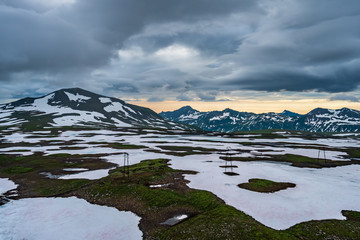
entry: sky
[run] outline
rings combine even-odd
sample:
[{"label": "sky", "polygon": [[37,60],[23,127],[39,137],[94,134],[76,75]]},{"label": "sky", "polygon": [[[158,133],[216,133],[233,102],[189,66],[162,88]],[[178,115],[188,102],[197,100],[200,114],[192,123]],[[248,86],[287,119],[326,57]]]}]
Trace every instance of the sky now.
[{"label": "sky", "polygon": [[335,108],[348,107],[360,110],[360,0],[175,0],[0,0],[0,104],[25,97],[37,97],[62,88],[80,87],[103,95],[116,97],[137,105],[147,106],[158,112],[173,110],[186,105],[202,111],[230,108],[241,111],[262,112],[280,112],[285,109],[301,113],[305,113],[317,107]]}]

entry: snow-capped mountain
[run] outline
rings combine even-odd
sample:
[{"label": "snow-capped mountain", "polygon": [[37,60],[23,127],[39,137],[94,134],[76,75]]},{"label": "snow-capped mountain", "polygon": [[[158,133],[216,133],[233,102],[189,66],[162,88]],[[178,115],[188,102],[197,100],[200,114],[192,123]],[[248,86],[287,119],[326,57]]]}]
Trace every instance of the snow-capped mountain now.
[{"label": "snow-capped mountain", "polygon": [[8,104],[0,105],[0,126],[9,126],[13,125],[30,126],[72,126],[76,125],[83,126],[105,126],[128,127],[135,127],[139,126],[155,128],[180,129],[187,128],[182,124],[176,124],[168,120],[166,120],[150,109],[126,103],[119,99],[100,95],[78,88],[71,88],[69,89],[62,89],[51,93],[45,96],[36,98],[25,98]]},{"label": "snow-capped mountain", "polygon": [[281,129],[307,131],[318,132],[356,132],[360,131],[360,112],[352,109],[344,108],[336,110],[323,109],[319,108],[313,110],[307,114],[302,115],[292,112],[286,110],[281,113],[272,113],[274,112],[259,114],[244,112],[240,112],[229,109],[221,111],[201,112],[191,108],[190,106],[187,106],[174,111],[160,113],[161,116],[170,120],[177,122],[196,126],[207,131],[229,132],[268,129]]},{"label": "snow-capped mountain", "polygon": [[305,115],[299,118],[297,122],[299,130],[315,131],[326,132],[360,132],[360,111],[355,110],[347,108],[344,108],[335,110],[319,108],[316,108]]}]

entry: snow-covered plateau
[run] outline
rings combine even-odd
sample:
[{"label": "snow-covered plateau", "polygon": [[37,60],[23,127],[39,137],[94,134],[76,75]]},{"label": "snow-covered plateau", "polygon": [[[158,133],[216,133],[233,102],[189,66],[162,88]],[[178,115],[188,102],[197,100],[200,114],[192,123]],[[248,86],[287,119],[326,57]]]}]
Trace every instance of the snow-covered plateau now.
[{"label": "snow-covered plateau", "polygon": [[[102,142],[140,145],[147,148],[125,150],[130,155],[130,164],[138,163],[143,160],[163,158],[170,159],[171,168],[198,171],[196,175],[186,175],[186,179],[190,181],[188,185],[192,188],[206,190],[212,192],[221,198],[228,204],[248,214],[265,225],[275,229],[285,229],[304,221],[327,219],[345,219],[340,210],[351,210],[360,211],[360,165],[352,165],[318,169],[310,168],[298,168],[286,163],[266,161],[266,157],[289,154],[317,158],[320,146],[335,150],[326,150],[326,157],[328,161],[349,161],[345,148],[359,146],[359,140],[355,138],[324,138],[312,140],[296,137],[276,139],[257,138],[252,140],[251,135],[246,137],[232,138],[202,135],[160,134],[155,131],[139,134],[132,132],[101,130],[89,130],[85,132],[79,131],[63,131],[56,137],[50,139],[55,142],[77,140],[77,145],[82,149],[62,149],[55,145],[42,145],[0,148],[0,153],[27,155],[37,151],[42,151],[45,155],[62,153],[73,154],[108,154],[101,158],[108,162],[122,166],[124,150],[112,148]],[[3,219],[4,223],[13,219],[10,215],[14,217],[25,213],[41,219],[47,224],[57,225],[60,218],[52,222],[48,222],[52,215],[46,215],[46,211],[55,214],[62,205],[64,209],[71,206],[67,201],[77,203],[78,199],[59,199],[60,206],[56,200],[37,199],[31,200],[26,199],[8,202],[1,209],[2,213],[11,214]],[[294,183],[297,187],[273,193],[258,193],[239,188],[238,184],[247,182],[250,178],[257,178]],[[220,158],[228,148],[239,154],[251,158],[257,156],[261,151],[264,161],[245,162],[234,162],[238,176],[230,176],[223,174],[223,169],[219,167],[225,163]],[[107,176],[110,169],[102,169],[92,170],[75,168],[66,170],[66,174],[59,177],[59,179],[97,179]],[[45,141],[47,137],[30,138],[34,134],[28,133],[14,132],[4,136],[4,140],[9,143],[18,143],[27,142],[35,144]],[[162,149],[162,146],[212,149],[212,153],[200,154],[201,150],[194,151],[192,155],[178,156],[171,155],[171,151]],[[28,209],[27,205],[31,206],[42,202],[48,207],[54,206],[55,210],[48,210],[34,213]],[[5,236],[13,234],[14,229],[8,224],[0,224],[1,233]],[[287,144],[293,144],[286,147],[280,146],[266,146],[278,141]],[[65,217],[69,219],[78,214],[71,208]],[[39,233],[33,239],[45,239],[47,232]],[[94,215],[88,203],[80,202],[87,207],[87,214]],[[89,233],[75,233],[79,236],[95,236],[95,232]],[[18,233],[25,234],[27,227]],[[150,149],[157,150],[157,152],[146,151]],[[16,186],[11,186],[5,189],[11,189]],[[119,230],[111,230],[112,234]],[[253,143],[243,145],[244,142]],[[102,218],[108,219],[105,214]],[[73,221],[79,221],[76,217]]]}]

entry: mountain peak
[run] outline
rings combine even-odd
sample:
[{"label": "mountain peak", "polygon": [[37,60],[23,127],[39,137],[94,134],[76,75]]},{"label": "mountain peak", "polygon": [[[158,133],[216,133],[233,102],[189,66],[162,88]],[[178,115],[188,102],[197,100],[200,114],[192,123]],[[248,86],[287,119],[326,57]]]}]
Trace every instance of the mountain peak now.
[{"label": "mountain peak", "polygon": [[178,109],[178,110],[187,111],[191,110],[196,111],[198,110],[193,109],[191,106],[187,105],[188,106],[184,106]]},{"label": "mountain peak", "polygon": [[312,110],[308,113],[305,115],[314,115],[321,114],[325,114],[330,112],[329,109],[321,108],[316,108]]},{"label": "mountain peak", "polygon": [[89,96],[102,96],[98,94],[97,94],[81,88],[77,87],[73,88],[65,88],[57,90],[51,93],[51,94],[53,93],[57,94],[55,93],[71,93],[76,95],[77,94]]},{"label": "mountain peak", "polygon": [[[24,125],[32,125],[35,121],[39,127],[50,126],[71,126],[75,125],[82,126],[97,126],[135,127],[137,126],[155,128],[153,127],[168,129],[186,129],[189,127],[185,127],[180,124],[175,124],[163,119],[163,118],[150,109],[125,103],[124,101],[116,98],[103,96],[80,88],[68,88],[58,90],[44,96],[36,98],[26,98],[1,106],[0,109],[4,111],[0,118],[0,123],[7,124],[13,122]],[[10,119],[14,121],[5,120]]]},{"label": "mountain peak", "polygon": [[281,113],[279,114],[290,117],[298,117],[302,115],[291,111],[285,110]]}]

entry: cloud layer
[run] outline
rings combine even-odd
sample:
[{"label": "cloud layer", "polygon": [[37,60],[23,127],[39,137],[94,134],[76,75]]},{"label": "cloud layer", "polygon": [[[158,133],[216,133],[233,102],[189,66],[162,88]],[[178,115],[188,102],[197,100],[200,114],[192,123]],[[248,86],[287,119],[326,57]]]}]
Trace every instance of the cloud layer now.
[{"label": "cloud layer", "polygon": [[360,7],[358,0],[241,0],[187,0],[179,1],[157,0],[148,1],[144,0],[58,0],[54,1],[34,0],[0,0],[0,78],[2,99],[18,98],[30,94],[41,94],[63,87],[80,86],[94,91],[127,99],[147,99],[151,101],[176,100],[185,101],[193,100],[210,101],[252,96],[256,93],[262,96],[268,92],[270,97],[275,92],[283,96],[294,95],[300,98],[316,92],[333,100],[355,101],[360,81]]}]

